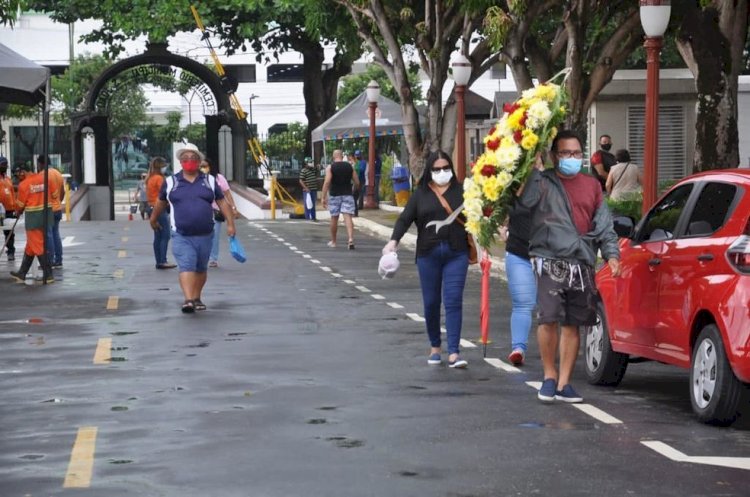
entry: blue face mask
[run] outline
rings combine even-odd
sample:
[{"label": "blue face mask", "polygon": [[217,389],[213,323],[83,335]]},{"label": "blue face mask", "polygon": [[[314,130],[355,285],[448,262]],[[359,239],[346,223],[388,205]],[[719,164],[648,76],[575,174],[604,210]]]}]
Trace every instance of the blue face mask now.
[{"label": "blue face mask", "polygon": [[569,158],[562,158],[559,160],[558,167],[560,173],[566,176],[573,176],[580,172],[582,166],[583,160],[571,157]]}]

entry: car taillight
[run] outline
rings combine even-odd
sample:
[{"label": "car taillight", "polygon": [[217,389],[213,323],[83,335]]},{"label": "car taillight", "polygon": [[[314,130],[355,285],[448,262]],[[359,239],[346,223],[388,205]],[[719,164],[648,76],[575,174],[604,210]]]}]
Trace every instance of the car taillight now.
[{"label": "car taillight", "polygon": [[739,272],[745,274],[750,274],[750,219],[745,229],[745,233],[732,243],[729,247],[726,254],[728,260],[733,267]]}]

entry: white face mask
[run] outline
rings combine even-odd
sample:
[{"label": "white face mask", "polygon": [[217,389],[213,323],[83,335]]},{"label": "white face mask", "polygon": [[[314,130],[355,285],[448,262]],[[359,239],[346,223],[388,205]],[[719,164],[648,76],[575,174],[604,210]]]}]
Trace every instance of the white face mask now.
[{"label": "white face mask", "polygon": [[452,170],[442,170],[437,172],[433,171],[431,173],[432,181],[436,183],[439,186],[443,186],[449,183],[453,175]]}]

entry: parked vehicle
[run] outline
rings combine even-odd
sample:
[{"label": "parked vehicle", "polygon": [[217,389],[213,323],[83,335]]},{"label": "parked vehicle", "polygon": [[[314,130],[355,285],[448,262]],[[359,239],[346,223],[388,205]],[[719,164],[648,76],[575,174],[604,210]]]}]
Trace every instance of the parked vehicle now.
[{"label": "parked vehicle", "polygon": [[585,353],[586,372],[590,383],[602,385],[619,385],[632,358],[649,359],[690,369],[690,397],[694,412],[701,421],[722,425],[732,424],[742,413],[750,416],[750,171],[733,169],[700,173],[681,180],[660,199],[634,229],[631,218],[617,218],[616,229],[623,238],[620,243],[622,275],[614,279],[607,265],[598,272],[596,279],[601,296],[600,323],[587,330]]}]

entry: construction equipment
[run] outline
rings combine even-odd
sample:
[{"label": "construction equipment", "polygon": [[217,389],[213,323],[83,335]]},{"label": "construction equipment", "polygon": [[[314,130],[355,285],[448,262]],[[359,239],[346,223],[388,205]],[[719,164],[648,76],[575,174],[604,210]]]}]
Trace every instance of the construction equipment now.
[{"label": "construction equipment", "polygon": [[271,173],[267,157],[264,152],[258,139],[247,120],[247,116],[235,92],[236,83],[232,81],[226,73],[210,40],[210,33],[204,25],[196,7],[192,4],[190,7],[197,26],[202,34],[202,39],[208,48],[217,73],[221,79],[223,88],[229,96],[230,104],[237,118],[244,126],[247,145],[254,159],[261,167],[261,172],[264,178],[269,179],[270,183],[269,195],[271,202],[271,218],[275,220],[275,204],[276,200],[283,204],[291,207],[295,215],[299,216],[304,214],[304,208],[302,204],[296,201],[292,195],[279,183],[276,175]]}]

